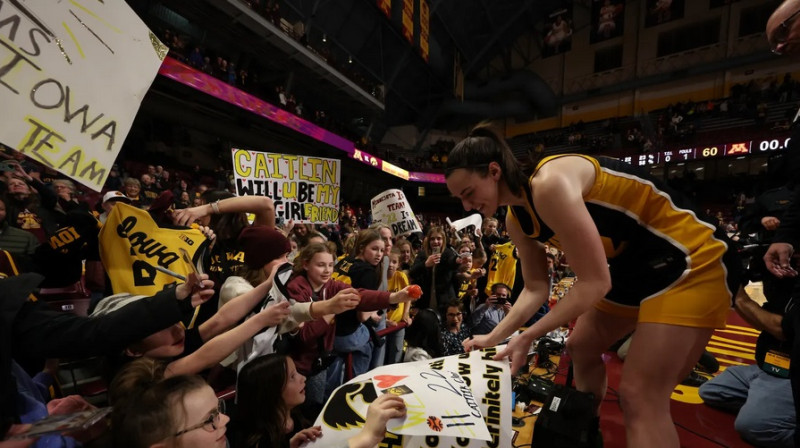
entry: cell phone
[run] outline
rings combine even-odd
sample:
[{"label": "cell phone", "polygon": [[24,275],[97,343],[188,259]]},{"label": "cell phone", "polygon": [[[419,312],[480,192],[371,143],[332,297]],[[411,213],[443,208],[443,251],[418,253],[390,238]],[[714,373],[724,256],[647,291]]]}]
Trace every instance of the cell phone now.
[{"label": "cell phone", "polygon": [[58,415],[51,415],[35,423],[25,432],[8,437],[6,440],[19,440],[39,437],[49,434],[60,434],[77,431],[86,430],[107,416],[112,410],[111,406],[102,408],[95,409],[68,414]]}]

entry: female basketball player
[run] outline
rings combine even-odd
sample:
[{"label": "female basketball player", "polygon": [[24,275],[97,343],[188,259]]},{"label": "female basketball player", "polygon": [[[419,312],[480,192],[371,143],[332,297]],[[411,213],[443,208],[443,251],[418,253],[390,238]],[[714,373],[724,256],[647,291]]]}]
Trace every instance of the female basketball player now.
[{"label": "female basketball player", "polygon": [[671,192],[658,181],[622,162],[579,155],[563,155],[545,158],[530,172],[524,172],[503,139],[482,124],[451,151],[446,168],[447,189],[469,210],[478,210],[486,217],[492,216],[499,206],[508,206],[506,225],[521,258],[525,287],[511,311],[491,333],[463,342],[466,350],[496,345],[526,322],[549,297],[545,242],[566,252],[578,281],[557,306],[498,353],[496,359],[510,357],[514,372],[523,367],[532,341],[578,317],[577,324],[567,343],[573,362],[577,388],[595,395],[598,405],[605,395],[607,380],[601,354],[616,341],[634,330],[637,334],[625,363],[619,391],[625,417],[628,446],[679,447],[679,439],[670,416],[670,396],[675,385],[685,378],[701,354],[714,329],[723,327],[739,281],[731,276],[733,263],[728,263],[728,246],[721,235],[715,235],[715,226],[700,219],[683,198]]}]

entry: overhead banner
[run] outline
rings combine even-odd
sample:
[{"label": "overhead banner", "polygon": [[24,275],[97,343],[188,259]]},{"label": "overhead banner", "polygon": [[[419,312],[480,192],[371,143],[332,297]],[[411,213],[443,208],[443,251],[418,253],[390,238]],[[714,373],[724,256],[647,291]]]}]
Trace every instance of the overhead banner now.
[{"label": "overhead banner", "polygon": [[158,227],[147,211],[122,203],[117,203],[99,233],[101,259],[111,282],[113,293],[129,293],[137,295],[153,295],[174,283],[182,281],[158,268],[162,268],[185,277],[192,272],[192,267],[181,258],[181,249],[185,250],[192,259],[193,264],[197,265],[198,259],[207,242],[206,237],[198,229],[170,229]]},{"label": "overhead banner", "polygon": [[601,42],[615,37],[622,36],[624,31],[624,10],[625,4],[624,0],[593,0],[591,15],[592,26],[590,34],[590,42],[593,43]]},{"label": "overhead banner", "polygon": [[679,19],[683,18],[685,5],[684,0],[647,0],[646,5],[645,27],[651,27]]},{"label": "overhead banner", "polygon": [[542,56],[547,57],[563,53],[571,50],[573,29],[572,24],[572,5],[555,10],[550,13],[545,21],[543,33],[543,37],[544,45],[542,49]]},{"label": "overhead banner", "polygon": [[377,3],[381,11],[385,14],[387,18],[391,20],[391,15],[392,1],[390,0],[377,0]]},{"label": "overhead banner", "polygon": [[420,54],[425,61],[429,61],[429,37],[430,15],[429,6],[427,0],[420,0]]},{"label": "overhead banner", "polygon": [[406,235],[415,232],[421,232],[422,228],[413,211],[406,197],[402,191],[398,189],[391,189],[385,191],[371,199],[371,210],[374,224],[385,224],[390,226],[395,237]]},{"label": "overhead banner", "polygon": [[3,118],[0,122],[0,142],[100,193],[133,122],[134,117],[168,50],[124,2],[82,2],[73,0],[57,2],[9,1],[0,3],[0,21],[3,31],[0,35],[0,102],[3,106]]},{"label": "overhead banner", "polygon": [[300,223],[328,224],[338,222],[340,192],[341,160],[335,159],[253,151],[233,148],[232,152],[236,192],[237,196],[254,195],[270,197],[274,201],[277,217]]},{"label": "overhead banner", "polygon": [[402,34],[409,42],[413,43],[414,31],[414,25],[413,21],[414,11],[414,4],[415,0],[403,0],[402,17]]},{"label": "overhead banner", "polygon": [[348,439],[361,431],[366,420],[368,406],[380,395],[388,393],[402,397],[406,404],[407,414],[403,419],[388,420],[385,437],[378,447],[426,448],[447,447],[496,448],[512,446],[511,407],[511,376],[507,361],[492,361],[496,348],[488,349],[426,361],[397,364],[376,369],[355,378],[334,391],[314,424],[322,427],[323,437],[307,445],[317,447],[346,446]]}]

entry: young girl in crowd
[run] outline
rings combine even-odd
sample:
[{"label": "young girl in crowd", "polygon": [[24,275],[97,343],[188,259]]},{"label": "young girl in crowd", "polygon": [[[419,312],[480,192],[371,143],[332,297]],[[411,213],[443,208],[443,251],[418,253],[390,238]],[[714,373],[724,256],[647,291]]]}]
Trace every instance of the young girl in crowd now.
[{"label": "young girl in crowd", "polygon": [[114,448],[147,448],[162,447],[223,448],[227,447],[226,426],[230,419],[225,414],[224,402],[217,398],[212,388],[199,376],[181,375],[164,379],[164,364],[153,359],[140,359],[126,366],[112,382],[109,392],[109,400],[114,409],[112,413],[112,438]]},{"label": "young girl in crowd", "polygon": [[[401,251],[395,246],[389,254],[389,267],[387,272],[388,280],[388,290],[391,292],[399,291],[406,287],[410,284],[408,277],[403,271],[399,270]],[[386,336],[386,353],[385,364],[391,364],[399,362],[402,356],[403,350],[403,343],[406,329],[404,328]],[[397,326],[400,322],[404,322],[408,325],[411,325],[410,310],[410,302],[403,302],[390,307],[386,319],[386,324],[388,328]]]},{"label": "young girl in crowd", "polygon": [[425,238],[422,249],[418,253],[409,273],[412,282],[421,286],[424,294],[416,304],[421,308],[430,308],[438,313],[440,308],[444,306],[456,297],[455,291],[453,287],[453,278],[461,260],[453,249],[447,245],[447,235],[441,227],[432,227]]},{"label": "young girl in crowd", "polygon": [[405,271],[407,274],[413,263],[415,256],[411,242],[404,238],[399,238],[395,245],[400,252],[400,261],[399,270]]},{"label": "young girl in crowd", "polygon": [[[310,244],[299,252],[294,264],[294,275],[287,286],[290,297],[300,303],[311,302],[312,312],[318,301],[338,296],[358,302],[357,311],[369,311],[386,307],[390,304],[411,300],[406,288],[396,292],[380,292],[363,289],[358,290],[347,284],[332,279],[334,256],[326,245],[320,244]],[[307,322],[300,328],[291,355],[299,372],[308,377],[307,386],[307,400],[313,406],[321,406],[325,396],[326,370],[332,359],[331,353],[334,347],[334,339],[340,319],[333,320],[334,315],[327,315],[322,318]],[[341,378],[336,374],[334,382],[337,386]]]},{"label": "young girl in crowd", "polygon": [[[298,448],[307,442],[322,437],[324,433],[319,426],[300,429],[302,418],[296,411],[297,407],[305,401],[306,378],[298,372],[292,359],[283,355],[271,354],[257,358],[246,365],[239,374],[237,387],[238,407],[240,418],[237,422],[240,428],[239,443],[234,446],[250,448]],[[405,416],[405,405],[402,398],[387,394],[380,397],[369,406],[364,427],[360,433],[349,440],[348,448],[373,448],[384,438],[387,419]]]},{"label": "young girl in crowd", "polygon": [[321,427],[302,428],[303,417],[295,409],[305,401],[305,377],[298,372],[292,359],[284,355],[272,354],[256,358],[244,366],[238,375],[237,388],[238,419],[237,424],[239,434],[237,446],[251,448],[276,448],[287,447],[296,448],[309,440],[314,440],[321,435]]},{"label": "young girl in crowd", "polygon": [[405,362],[410,362],[430,359],[440,357],[444,355],[444,350],[441,337],[438,314],[429,309],[421,309],[414,318],[412,323],[408,328],[406,332],[406,341],[408,345],[403,360]]},{"label": "young girl in crowd", "polygon": [[[378,290],[381,284],[380,270],[385,244],[381,236],[377,231],[370,229],[359,231],[352,253],[338,264],[332,276],[335,280],[349,284],[355,288]],[[368,324],[374,327],[382,318],[374,313],[359,314],[355,311],[349,311],[337,316],[336,333],[334,348],[343,359],[348,353],[352,353],[353,365],[353,377],[369,371],[373,348],[370,331],[363,322],[370,320]],[[382,306],[374,310],[379,310],[386,307]]]}]

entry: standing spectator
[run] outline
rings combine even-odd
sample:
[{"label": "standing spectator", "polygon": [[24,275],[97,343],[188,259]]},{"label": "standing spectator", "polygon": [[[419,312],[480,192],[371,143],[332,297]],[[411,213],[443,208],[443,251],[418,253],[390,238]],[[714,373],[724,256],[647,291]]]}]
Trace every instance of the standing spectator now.
[{"label": "standing spectator", "polygon": [[129,198],[122,193],[118,191],[109,191],[103,196],[102,205],[103,212],[97,219],[104,225],[109,215],[114,207],[118,202],[122,202],[130,204],[131,202],[130,198]]},{"label": "standing spectator", "polygon": [[[407,275],[399,269],[400,252],[395,246],[389,254],[389,267],[387,272],[388,280],[388,291],[393,292],[400,291],[409,285],[409,280]],[[403,347],[403,343],[406,329],[404,328],[386,336],[386,353],[385,364],[391,364],[399,362],[402,357]],[[405,322],[409,326],[411,323],[410,312],[411,302],[404,302],[390,306],[386,319],[386,327],[393,327],[397,325],[401,322]]]}]

